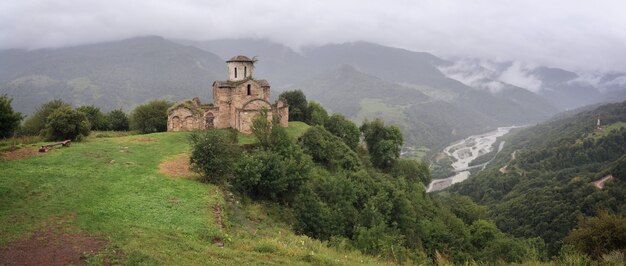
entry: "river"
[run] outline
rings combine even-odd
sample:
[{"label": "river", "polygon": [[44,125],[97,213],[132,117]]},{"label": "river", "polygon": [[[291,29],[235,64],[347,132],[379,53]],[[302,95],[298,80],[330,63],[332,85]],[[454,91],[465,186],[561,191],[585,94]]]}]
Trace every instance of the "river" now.
[{"label": "river", "polygon": [[[455,175],[447,178],[432,180],[427,189],[427,192],[431,192],[445,189],[453,184],[461,182],[469,178],[471,169],[478,168],[483,168],[492,161],[470,167],[469,163],[481,155],[491,152],[493,144],[496,142],[497,138],[506,134],[512,129],[518,126],[511,126],[509,127],[499,127],[498,129],[482,134],[471,136],[459,141],[455,142],[448,146],[443,151],[443,153],[454,158],[455,162],[450,165],[454,168]],[[499,146],[497,152],[500,152],[504,146],[505,142],[503,140]]]}]

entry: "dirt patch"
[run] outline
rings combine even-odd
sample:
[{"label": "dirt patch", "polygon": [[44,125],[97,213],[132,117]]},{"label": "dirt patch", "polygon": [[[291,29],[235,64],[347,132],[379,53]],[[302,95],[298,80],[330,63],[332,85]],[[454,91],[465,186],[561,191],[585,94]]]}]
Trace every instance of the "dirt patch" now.
[{"label": "dirt patch", "polygon": [[132,139],[132,141],[137,142],[154,142],[158,141],[157,139],[153,138],[144,137],[142,138],[136,138]]},{"label": "dirt patch", "polygon": [[[34,147],[31,147],[27,148],[23,148],[11,151],[0,153],[0,158],[7,160],[19,160],[34,156],[39,154],[38,149],[39,148]],[[48,151],[52,153],[53,150]]]},{"label": "dirt patch", "polygon": [[89,235],[71,226],[67,222],[74,217],[52,217],[47,222],[43,229],[37,231],[27,238],[19,239],[4,247],[0,247],[0,265],[84,265],[86,257],[97,253],[101,247],[105,245],[106,241]]},{"label": "dirt patch", "polygon": [[[221,207],[219,203],[218,203],[214,205],[213,210],[215,217],[215,221],[216,223],[219,227],[222,232],[224,230],[224,226],[222,218],[222,211]],[[219,247],[223,247],[224,246],[224,242],[221,238],[217,237],[215,237],[212,241],[213,244]]]},{"label": "dirt patch", "polygon": [[171,177],[186,178],[192,178],[197,177],[197,174],[190,169],[189,158],[188,154],[180,154],[166,161],[162,162],[159,166],[159,171],[163,174]]}]

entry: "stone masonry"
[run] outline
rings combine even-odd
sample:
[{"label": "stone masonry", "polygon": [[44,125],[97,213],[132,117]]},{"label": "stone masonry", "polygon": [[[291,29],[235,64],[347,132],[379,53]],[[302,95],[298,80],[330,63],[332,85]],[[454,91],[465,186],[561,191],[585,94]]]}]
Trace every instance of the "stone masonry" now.
[{"label": "stone masonry", "polygon": [[188,131],[196,129],[223,128],[233,128],[244,133],[251,133],[252,121],[260,112],[264,108],[268,110],[268,121],[275,117],[283,128],[288,126],[288,105],[280,100],[273,104],[269,103],[270,86],[267,80],[257,80],[253,79],[254,61],[245,56],[239,55],[226,61],[228,77],[227,81],[213,81],[213,104],[202,104],[197,97],[193,99],[176,103],[168,112],[168,131]]}]

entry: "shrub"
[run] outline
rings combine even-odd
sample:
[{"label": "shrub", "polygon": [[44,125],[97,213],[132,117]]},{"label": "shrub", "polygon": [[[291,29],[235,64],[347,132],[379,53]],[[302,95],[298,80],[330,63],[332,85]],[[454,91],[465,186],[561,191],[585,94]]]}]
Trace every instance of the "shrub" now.
[{"label": "shrub", "polygon": [[300,144],[304,152],[312,157],[314,161],[323,165],[332,170],[344,169],[343,170],[355,171],[359,169],[361,165],[356,153],[349,147],[338,137],[333,135],[321,127],[310,127],[300,139]]},{"label": "shrub", "polygon": [[260,149],[244,156],[237,164],[235,168],[237,178],[231,182],[235,190],[245,193],[255,198],[264,199],[268,199],[283,202],[287,202],[291,201],[294,195],[299,191],[301,186],[307,181],[309,172],[310,166],[306,161],[308,158],[302,152],[298,152],[299,148],[296,145],[292,155],[283,155],[274,151]]},{"label": "shrub", "polygon": [[579,251],[590,256],[595,259],[599,258],[603,255],[615,250],[624,250],[626,247],[626,218],[616,215],[609,214],[605,211],[601,211],[597,216],[581,220],[576,228],[571,231],[565,239],[565,243],[572,245]]},{"label": "shrub", "polygon": [[130,124],[132,129],[138,130],[142,133],[162,132],[167,130],[167,112],[168,108],[173,104],[169,102],[164,100],[156,100],[145,104],[137,106],[133,111],[130,118]]},{"label": "shrub", "polygon": [[305,122],[307,115],[307,101],[305,96],[301,90],[294,90],[292,91],[286,91],[280,94],[278,98],[284,101],[289,105],[289,121],[300,121]]},{"label": "shrub", "polygon": [[46,127],[46,138],[49,140],[63,140],[68,139],[75,140],[79,140],[83,137],[89,135],[90,131],[90,125],[84,113],[76,111],[69,107],[65,106],[57,109],[48,116]]},{"label": "shrub", "polygon": [[193,170],[201,174],[202,181],[214,183],[222,183],[231,178],[234,171],[234,167],[240,156],[241,152],[238,145],[230,141],[229,135],[227,131],[214,130],[203,131],[195,131],[190,135],[189,139],[191,143],[191,149],[190,163]]},{"label": "shrub", "polygon": [[129,129],[129,119],[127,114],[125,113],[120,109],[116,109],[108,113],[106,117],[110,126],[110,129],[116,131],[128,131]]},{"label": "shrub", "polygon": [[312,101],[308,103],[307,112],[307,118],[305,122],[310,125],[312,126],[317,125],[321,125],[323,126],[325,122],[328,118],[328,113],[319,103]]},{"label": "shrub", "polygon": [[431,180],[431,176],[427,165],[423,163],[413,160],[405,160],[401,159],[396,162],[391,169],[390,173],[394,176],[398,177],[402,176],[412,181],[421,182],[423,185],[428,186]]},{"label": "shrub", "polygon": [[385,126],[382,120],[378,119],[371,122],[365,121],[364,122],[360,129],[363,134],[369,152],[371,156],[371,160],[374,165],[379,168],[384,169],[391,167],[400,156],[400,153],[403,142],[403,137],[400,129],[395,126]]},{"label": "shrub", "polygon": [[14,111],[11,105],[12,99],[5,95],[0,95],[0,138],[4,138],[12,136],[18,127],[20,123],[23,118],[20,112],[14,112]]},{"label": "shrub", "polygon": [[85,114],[91,126],[90,130],[108,130],[110,126],[106,118],[99,108],[92,105],[87,105],[89,106],[81,106],[76,109],[77,111],[82,112]]},{"label": "shrub", "polygon": [[20,131],[20,135],[45,135],[46,132],[43,130],[46,128],[47,122],[48,117],[57,109],[65,107],[71,108],[71,105],[59,99],[55,99],[48,102],[44,103],[29,117],[25,121]]},{"label": "shrub", "polygon": [[355,150],[359,142],[360,136],[360,132],[358,128],[354,123],[347,119],[343,116],[339,114],[334,114],[326,120],[324,124],[324,128],[334,135],[342,139],[344,143],[350,147],[351,149]]}]

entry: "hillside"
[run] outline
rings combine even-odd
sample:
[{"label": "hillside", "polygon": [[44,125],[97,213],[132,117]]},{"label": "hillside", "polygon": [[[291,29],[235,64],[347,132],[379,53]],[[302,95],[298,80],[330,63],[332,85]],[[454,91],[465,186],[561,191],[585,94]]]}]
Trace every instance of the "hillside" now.
[{"label": "hillside", "polygon": [[[16,160],[0,159],[0,260],[5,262],[20,258],[35,264],[80,264],[84,259],[89,264],[130,264],[227,265],[256,263],[263,261],[272,264],[308,265],[313,264],[392,264],[356,252],[338,251],[308,237],[295,235],[285,221],[280,219],[281,209],[272,204],[254,203],[242,204],[229,200],[229,196],[216,186],[196,181],[185,167],[186,159],[178,159],[189,150],[186,142],[188,133],[168,133],[115,137],[102,133],[67,148],[60,148],[44,154],[31,153],[26,151],[37,147],[22,148],[31,156]],[[293,137],[302,134],[302,126],[294,126]],[[63,256],[66,261],[50,261]],[[54,257],[44,252],[58,252]],[[67,250],[63,246],[74,247]]]},{"label": "hillside", "polygon": [[[574,115],[569,114],[534,127],[522,130],[505,138],[507,145],[488,169],[466,181],[452,187],[452,191],[469,196],[476,201],[487,205],[491,210],[490,215],[503,230],[517,236],[530,237],[538,236],[543,238],[547,245],[551,254],[557,253],[564,237],[574,226],[579,217],[596,215],[599,210],[605,210],[622,215],[626,214],[626,194],[624,182],[626,165],[626,102],[600,106]],[[592,183],[611,174],[615,179],[607,182],[601,190]],[[595,132],[596,116],[601,116],[604,129],[600,132]]]},{"label": "hillside", "polygon": [[120,41],[55,49],[47,49],[30,51],[16,50],[0,51],[0,93],[6,93],[14,98],[14,103],[16,110],[29,115],[41,103],[54,98],[60,98],[75,105],[94,104],[106,110],[121,108],[128,110],[136,105],[155,98],[163,98],[171,100],[177,100],[199,96],[204,99],[210,99],[210,88],[213,81],[223,78],[225,70],[223,60],[213,54],[193,47],[180,45],[159,37],[139,37]]},{"label": "hillside", "polygon": [[359,122],[365,119],[378,117],[402,127],[407,144],[435,148],[469,135],[481,133],[502,125],[531,123],[548,117],[555,110],[546,101],[531,93],[522,89],[514,88],[494,94],[469,88],[449,90],[446,97],[440,97],[441,90],[423,86],[402,86],[359,71],[357,67],[350,65],[343,65],[300,83],[294,85],[289,89],[301,89],[309,98],[320,102],[332,111],[341,113]]}]

